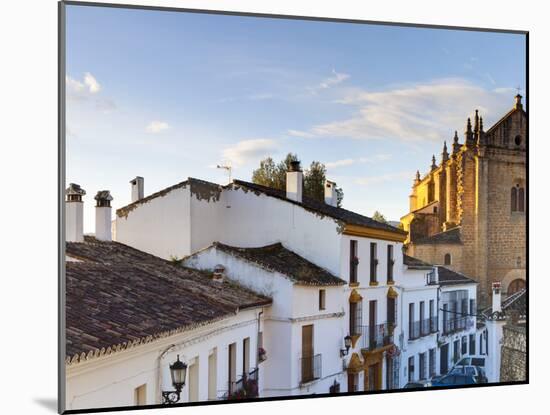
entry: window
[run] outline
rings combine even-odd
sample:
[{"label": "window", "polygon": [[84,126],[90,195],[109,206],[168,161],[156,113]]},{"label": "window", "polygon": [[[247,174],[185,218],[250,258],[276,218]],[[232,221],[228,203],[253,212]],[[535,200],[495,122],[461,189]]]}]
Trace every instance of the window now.
[{"label": "window", "polygon": [[522,142],[522,137],[520,135],[516,135],[514,142],[515,142],[516,146],[520,146]]},{"label": "window", "polygon": [[517,184],[511,190],[511,212],[525,212],[525,195],[524,188]]},{"label": "window", "polygon": [[429,301],[429,320],[430,332],[433,333],[437,332],[437,319],[436,321],[435,316],[434,309],[435,309],[434,305],[435,303],[433,299]]},{"label": "window", "polygon": [[444,257],[444,265],[451,265],[452,260],[451,255],[450,253],[446,253]]},{"label": "window", "polygon": [[389,325],[394,326],[396,325],[396,311],[397,313],[396,304],[396,299],[394,298],[387,298],[387,321]]},{"label": "window", "polygon": [[236,356],[237,358],[236,349],[236,343],[230,343],[228,349],[228,375],[229,391],[231,394],[236,386],[237,371],[236,364]]},{"label": "window", "polygon": [[393,283],[393,272],[394,262],[395,264],[393,253],[394,255],[393,249],[393,245],[388,245],[387,248],[387,282],[389,283]]},{"label": "window", "polygon": [[250,338],[248,337],[244,339],[243,340],[243,374],[248,374],[250,371]]},{"label": "window", "polygon": [[408,380],[409,382],[413,382],[414,380],[414,356],[410,356],[408,360]]},{"label": "window", "polygon": [[134,401],[135,405],[139,406],[148,404],[147,403],[146,394],[146,384],[144,384],[134,389]]},{"label": "window", "polygon": [[409,303],[409,339],[415,339],[416,337],[414,331],[414,303]]},{"label": "window", "polygon": [[421,380],[425,380],[426,378],[426,353],[420,353],[419,356],[419,379]]},{"label": "window", "polygon": [[436,355],[436,350],[437,349],[433,348],[429,350],[429,377],[431,378],[436,375],[436,369],[435,365]]},{"label": "window", "polygon": [[357,389],[358,383],[358,374],[350,373],[348,373],[348,392],[355,392],[359,389]]},{"label": "window", "polygon": [[469,337],[469,351],[470,355],[475,355],[476,348],[475,339],[475,334],[470,334]]},{"label": "window", "polygon": [[477,311],[476,308],[475,299],[470,299],[469,302],[469,314],[472,316],[476,315]]},{"label": "window", "polygon": [[459,359],[460,352],[459,351],[460,346],[460,342],[459,340],[455,340],[453,343],[453,363],[456,363]]},{"label": "window", "polygon": [[483,343],[483,336],[481,333],[479,336],[479,354],[482,355],[484,354]]},{"label": "window", "polygon": [[320,289],[319,292],[319,310],[325,310],[326,292],[326,290],[324,289]]},{"label": "window", "polygon": [[350,328],[350,335],[352,336],[361,334],[362,316],[362,301],[350,303],[350,322],[349,320]]},{"label": "window", "polygon": [[467,337],[465,336],[463,336],[461,340],[461,354],[463,355],[467,354],[468,350],[467,351],[468,346],[467,341]]},{"label": "window", "polygon": [[357,281],[357,271],[359,260],[357,256],[357,240],[350,240],[350,271],[349,282],[352,283],[356,283]]},{"label": "window", "polygon": [[443,315],[442,313],[443,319],[443,330],[444,334],[446,334],[450,331],[448,325],[448,304],[443,304]]},{"label": "window", "polygon": [[425,303],[424,301],[420,301],[419,308],[419,319],[421,327],[421,335],[425,335],[428,334],[428,330],[427,325],[426,325],[424,320],[425,316]]},{"label": "window", "polygon": [[370,243],[370,282],[373,283],[377,283],[377,277],[376,275],[378,262],[377,255],[377,244],[375,243]]}]

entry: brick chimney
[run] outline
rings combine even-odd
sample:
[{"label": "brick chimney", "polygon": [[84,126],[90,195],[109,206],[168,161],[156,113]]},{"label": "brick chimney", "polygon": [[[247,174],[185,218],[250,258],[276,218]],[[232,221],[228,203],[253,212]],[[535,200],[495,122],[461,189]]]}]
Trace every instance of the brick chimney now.
[{"label": "brick chimney", "polygon": [[492,287],[492,312],[500,312],[502,311],[501,304],[501,283],[499,282],[493,282]]},{"label": "brick chimney", "polygon": [[82,196],[86,194],[85,190],[80,187],[80,185],[71,182],[66,190],[65,215],[65,228],[66,242],[83,242],[83,205]]},{"label": "brick chimney", "polygon": [[95,235],[96,239],[104,241],[112,241],[111,225],[111,202],[113,198],[108,190],[98,191],[94,198],[96,201],[96,212]]},{"label": "brick chimney", "polygon": [[337,207],[337,201],[336,183],[332,182],[333,181],[326,180],[325,182],[324,191],[325,203],[331,206]]},{"label": "brick chimney", "polygon": [[143,199],[144,195],[144,178],[139,176],[136,176],[135,178],[130,181],[131,185],[131,201],[134,202],[138,200]]},{"label": "brick chimney", "polygon": [[286,195],[288,199],[301,203],[302,202],[303,184],[303,173],[301,169],[299,161],[292,161],[290,164],[290,168],[286,175]]}]

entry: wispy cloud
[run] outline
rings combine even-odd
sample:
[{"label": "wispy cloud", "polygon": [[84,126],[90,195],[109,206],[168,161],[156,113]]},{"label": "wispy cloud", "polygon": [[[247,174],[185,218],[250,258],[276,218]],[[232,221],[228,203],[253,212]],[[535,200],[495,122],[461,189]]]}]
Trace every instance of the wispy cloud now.
[{"label": "wispy cloud", "polygon": [[158,120],[154,121],[151,121],[146,127],[146,131],[153,134],[157,134],[169,129],[170,125],[166,122],[162,121],[156,121]]},{"label": "wispy cloud", "polygon": [[307,88],[312,93],[317,93],[318,91],[330,88],[339,84],[350,78],[350,75],[345,73],[340,73],[333,69],[332,72],[333,75],[322,80],[318,85]]},{"label": "wispy cloud", "polygon": [[240,166],[247,163],[261,159],[277,148],[276,140],[262,138],[260,139],[253,139],[241,141],[230,147],[225,148],[222,152],[222,159],[226,162],[230,163],[233,166]]},{"label": "wispy cloud", "polygon": [[359,185],[368,186],[392,181],[399,180],[413,179],[414,173],[410,171],[401,171],[403,172],[390,173],[382,175],[374,176],[369,176],[355,179],[355,183]]},{"label": "wispy cloud", "polygon": [[373,163],[377,162],[384,161],[391,159],[391,155],[386,154],[373,155],[375,156],[356,158],[358,159],[351,158],[339,160],[331,162],[325,163],[326,169],[334,169],[340,167],[350,166],[356,164]]},{"label": "wispy cloud", "polygon": [[66,96],[68,101],[75,102],[90,102],[99,110],[103,112],[110,112],[116,108],[115,102],[110,98],[101,96],[102,86],[96,78],[96,77],[89,72],[85,72],[82,80],[76,79],[68,75],[66,77]]},{"label": "wispy cloud", "polygon": [[467,116],[477,108],[485,119],[487,126],[511,106],[513,100],[505,88],[489,90],[463,79],[455,78],[451,79],[441,79],[430,82],[411,84],[379,91],[356,89],[350,92],[336,102],[354,107],[355,111],[351,117],[316,125],[307,130],[289,130],[288,134],[299,137],[337,137],[357,139],[385,139],[390,138],[410,141],[439,140],[450,135],[452,131],[463,128]]}]

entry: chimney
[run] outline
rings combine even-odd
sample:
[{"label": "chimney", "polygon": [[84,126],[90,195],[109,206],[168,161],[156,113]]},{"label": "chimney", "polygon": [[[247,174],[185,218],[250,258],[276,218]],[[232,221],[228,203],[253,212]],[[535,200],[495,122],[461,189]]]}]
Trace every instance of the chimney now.
[{"label": "chimney", "polygon": [[223,282],[225,274],[225,268],[223,265],[219,264],[215,266],[212,277],[212,280],[220,282]]},{"label": "chimney", "polygon": [[300,161],[292,161],[290,164],[290,168],[286,175],[286,195],[288,199],[301,203],[302,202],[303,182],[303,174],[300,165]]},{"label": "chimney", "polygon": [[134,202],[138,200],[143,199],[144,195],[144,178],[139,176],[135,176],[137,177],[130,181],[131,185],[131,201]]},{"label": "chimney", "polygon": [[103,190],[98,192],[94,198],[96,201],[96,212],[95,235],[96,239],[104,241],[112,241],[111,226],[111,206],[110,202],[114,199],[113,198],[108,190]]},{"label": "chimney", "polygon": [[336,207],[337,205],[337,200],[336,183],[332,182],[333,181],[326,180],[325,183],[324,193],[325,201],[326,204],[332,206]]},{"label": "chimney", "polygon": [[500,312],[502,311],[501,304],[501,282],[493,282],[492,285],[492,312]]},{"label": "chimney", "polygon": [[82,196],[86,194],[85,190],[81,188],[79,184],[70,183],[68,188],[66,190],[66,198],[65,207],[66,225],[65,233],[67,242],[84,242],[83,233],[83,205]]}]

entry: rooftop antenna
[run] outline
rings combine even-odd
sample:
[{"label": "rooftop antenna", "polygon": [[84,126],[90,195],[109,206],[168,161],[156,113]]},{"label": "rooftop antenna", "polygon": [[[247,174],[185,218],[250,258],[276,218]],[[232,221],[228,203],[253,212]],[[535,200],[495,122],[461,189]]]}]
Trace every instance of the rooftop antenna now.
[{"label": "rooftop antenna", "polygon": [[224,165],[223,164],[221,165],[217,165],[218,170],[219,169],[223,169],[227,171],[228,173],[229,183],[233,182],[232,181],[232,167],[229,165],[228,164]]}]

